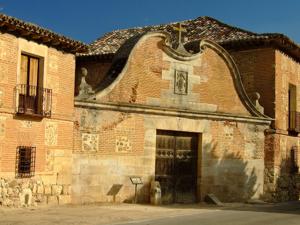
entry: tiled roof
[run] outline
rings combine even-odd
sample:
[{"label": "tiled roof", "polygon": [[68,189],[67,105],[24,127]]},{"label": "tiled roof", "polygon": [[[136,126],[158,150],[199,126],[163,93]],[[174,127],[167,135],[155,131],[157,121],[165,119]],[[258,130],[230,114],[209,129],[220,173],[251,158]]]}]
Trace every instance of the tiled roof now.
[{"label": "tiled roof", "polygon": [[[187,31],[184,35],[186,38],[185,42],[188,42],[192,41],[206,38],[218,42],[232,40],[252,38],[259,36],[264,36],[255,33],[227,25],[217,20],[210,17],[201,17],[191,20],[182,21],[181,24],[185,27]],[[92,43],[89,48],[89,54],[93,55],[115,53],[120,47],[123,43],[131,37],[148,31],[166,31],[171,33],[175,33],[172,27],[178,22],[162,25],[139,27],[130,29],[118,30],[110,32],[101,37]]]},{"label": "tiled roof", "polygon": [[83,52],[87,51],[87,47],[84,43],[77,41],[71,39],[64,36],[51,31],[47,29],[43,28],[31,23],[25,22],[16,18],[9,16],[0,13],[0,31],[12,34],[30,40],[40,43],[68,52],[74,53],[79,52]]},{"label": "tiled roof", "polygon": [[[286,36],[281,34],[271,33],[259,34],[228,25],[210,17],[205,16],[190,20],[182,21],[181,24],[187,31],[184,35],[185,38],[184,43],[188,43],[198,41],[201,39],[208,39],[216,42],[224,46],[228,46],[233,43],[235,44],[239,43],[239,47],[241,42],[261,43],[271,42],[275,40],[278,45],[285,44],[284,49],[293,49],[293,55],[296,51],[300,58],[300,47],[292,41]],[[166,31],[172,34],[175,32],[172,27],[179,22],[168,24],[133,28],[130,29],[118,30],[107,33],[89,45],[89,51],[80,55],[82,56],[112,55],[122,46],[125,41],[134,36],[149,31]],[[173,39],[177,35],[172,35]]]}]

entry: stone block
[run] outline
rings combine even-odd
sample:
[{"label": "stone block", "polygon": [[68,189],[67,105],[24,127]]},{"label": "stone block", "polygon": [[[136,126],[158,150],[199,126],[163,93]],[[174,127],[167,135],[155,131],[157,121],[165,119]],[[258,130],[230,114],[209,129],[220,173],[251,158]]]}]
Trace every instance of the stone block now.
[{"label": "stone block", "polygon": [[37,184],[35,183],[33,184],[32,185],[32,193],[35,194],[37,193]]},{"label": "stone block", "polygon": [[20,202],[21,206],[31,206],[32,204],[32,190],[28,188],[24,188],[26,189],[23,189],[21,193],[19,195]]},{"label": "stone block", "polygon": [[6,187],[2,187],[2,197],[5,197],[3,198],[8,197],[8,189]]},{"label": "stone block", "polygon": [[51,186],[49,185],[45,185],[44,188],[44,194],[47,195],[51,195]]},{"label": "stone block", "polygon": [[71,186],[69,185],[63,185],[62,188],[62,194],[65,195],[70,195],[71,193]]},{"label": "stone block", "polygon": [[16,208],[20,208],[21,206],[20,199],[18,198],[14,198],[12,199],[13,205],[13,207]]},{"label": "stone block", "polygon": [[35,199],[35,202],[40,203],[45,203],[46,201],[47,200],[45,195],[41,194],[37,194],[34,199]]},{"label": "stone block", "polygon": [[57,157],[63,157],[65,155],[65,151],[60,149],[56,149],[54,152],[54,156]]},{"label": "stone block", "polygon": [[3,206],[12,207],[13,205],[13,201],[7,198],[5,199],[3,199],[2,204]]},{"label": "stone block", "polygon": [[15,180],[11,180],[13,181],[9,182],[9,186],[10,188],[14,188],[14,187],[18,186],[18,182]]},{"label": "stone block", "polygon": [[39,194],[44,194],[44,186],[42,185],[37,185],[37,188],[36,193]]},{"label": "stone block", "polygon": [[6,187],[7,185],[6,184],[6,180],[2,178],[1,177],[0,184],[1,187]]},{"label": "stone block", "polygon": [[59,196],[58,197],[58,203],[61,205],[66,204],[70,204],[71,202],[71,196],[69,195],[61,195]]},{"label": "stone block", "polygon": [[7,192],[8,196],[12,196],[13,194],[13,189],[9,187],[8,189],[7,187]]},{"label": "stone block", "polygon": [[50,196],[50,195],[46,197],[46,201],[47,205],[58,205],[59,201],[58,196]]},{"label": "stone block", "polygon": [[51,193],[53,196],[57,196],[61,194],[62,192],[62,186],[60,185],[52,185],[51,188]]}]

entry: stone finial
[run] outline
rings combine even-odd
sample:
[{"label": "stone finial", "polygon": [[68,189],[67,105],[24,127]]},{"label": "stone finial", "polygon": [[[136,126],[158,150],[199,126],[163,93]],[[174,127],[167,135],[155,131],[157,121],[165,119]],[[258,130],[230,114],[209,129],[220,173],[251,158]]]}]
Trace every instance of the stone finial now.
[{"label": "stone finial", "polygon": [[256,108],[260,113],[264,114],[264,107],[260,105],[259,101],[260,97],[260,94],[258,92],[254,92],[252,95],[252,100]]},{"label": "stone finial", "polygon": [[79,94],[76,98],[76,99],[85,100],[89,98],[95,94],[95,92],[93,91],[91,86],[86,82],[86,78],[88,74],[88,70],[84,67],[83,66],[80,70],[81,76],[81,83],[79,87]]},{"label": "stone finial", "polygon": [[88,74],[88,72],[86,68],[84,67],[82,67],[80,68],[82,77],[86,77]]}]

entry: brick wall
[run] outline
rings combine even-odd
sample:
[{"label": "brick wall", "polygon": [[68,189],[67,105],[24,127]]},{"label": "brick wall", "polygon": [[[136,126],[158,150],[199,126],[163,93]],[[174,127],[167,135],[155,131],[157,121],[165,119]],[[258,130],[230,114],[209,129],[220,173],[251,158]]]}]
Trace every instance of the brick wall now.
[{"label": "brick wall", "polygon": [[[41,178],[43,182],[53,184],[57,181],[61,183],[70,183],[71,161],[71,156],[73,145],[73,139],[74,87],[75,59],[74,55],[62,52],[52,48],[16,37],[9,34],[0,34],[0,121],[1,130],[0,139],[1,155],[0,176],[9,179],[15,178],[16,154],[16,148],[21,145],[32,146],[36,146],[36,166],[34,179]],[[43,66],[44,88],[52,89],[52,116],[49,118],[40,118],[32,116],[15,115],[15,106],[14,89],[18,82],[20,74],[20,57],[23,52],[37,56],[42,58],[44,62]]]},{"label": "brick wall", "polygon": [[276,93],[275,91],[276,111],[275,117],[276,119],[276,128],[287,131],[288,127],[288,109],[289,111],[288,102],[288,96],[289,84],[294,84],[297,88],[297,110],[300,111],[299,89],[298,87],[300,83],[299,77],[300,79],[300,64],[296,62],[291,58],[279,51],[275,51],[276,61],[276,67],[275,75],[276,79],[275,83]]},{"label": "brick wall", "polygon": [[276,130],[266,135],[266,155],[265,162],[267,166],[266,168],[265,179],[266,198],[275,201],[280,201],[297,200],[299,195],[298,191],[296,188],[296,172],[294,167],[293,169],[292,155],[292,150],[295,150],[296,155],[295,157],[297,166],[300,166],[299,157],[299,138],[296,133],[289,132],[289,85],[291,84],[296,86],[297,94],[297,102],[296,110],[299,111],[299,92],[298,88],[299,84],[300,65],[291,58],[277,50],[274,52],[275,58],[275,126]]},{"label": "brick wall", "polygon": [[[145,41],[140,41],[131,53],[126,66],[118,77],[122,77],[112,90],[104,96],[101,92],[98,97],[100,102],[116,102],[131,103],[153,105],[163,107],[181,108],[184,103],[184,108],[193,110],[198,109],[204,111],[214,111],[226,113],[249,115],[238,95],[235,89],[232,75],[228,67],[222,58],[215,52],[208,48],[198,57],[188,62],[175,60],[162,51],[163,46],[160,37],[150,37]],[[188,72],[189,79],[188,90],[188,95],[174,95],[174,76],[175,70],[184,71]],[[224,83],[228,84],[225,87]]]},{"label": "brick wall", "polygon": [[[249,95],[256,91],[260,93],[261,97],[260,103],[265,107],[265,113],[269,116],[275,119],[273,126],[274,130],[267,131],[265,141],[265,192],[264,198],[271,201],[284,201],[296,199],[298,195],[295,189],[295,177],[292,172],[291,153],[291,148],[299,149],[299,146],[297,134],[291,134],[288,132],[289,104],[288,96],[289,84],[299,86],[300,65],[281,51],[267,48],[268,49],[258,49],[236,52],[231,52],[240,70],[245,88]],[[297,87],[297,100],[299,103],[299,91]],[[296,158],[299,159],[299,152],[298,149]],[[298,103],[297,110],[299,109]]]},{"label": "brick wall", "polygon": [[234,52],[230,52],[234,59],[239,69],[243,83],[244,87],[250,98],[251,98],[254,92],[258,92],[261,97],[259,101],[264,108],[264,113],[272,118],[276,117],[275,116],[275,66],[275,53],[274,49],[257,49],[244,51]]}]

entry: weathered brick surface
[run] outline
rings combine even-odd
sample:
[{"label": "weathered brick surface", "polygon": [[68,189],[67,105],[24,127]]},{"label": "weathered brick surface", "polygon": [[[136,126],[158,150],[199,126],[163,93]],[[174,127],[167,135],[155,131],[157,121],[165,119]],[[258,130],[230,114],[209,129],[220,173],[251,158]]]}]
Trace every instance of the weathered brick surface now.
[{"label": "weathered brick surface", "polygon": [[250,98],[251,98],[254,92],[258,92],[261,97],[259,101],[264,108],[265,114],[273,118],[274,118],[275,112],[275,66],[274,68],[275,60],[275,50],[267,48],[268,49],[257,49],[244,51],[234,52],[230,52],[234,59],[239,69],[243,83],[244,87]]},{"label": "weathered brick surface", "polygon": [[[244,115],[249,115],[249,113],[245,108],[238,95],[235,89],[231,73],[226,64],[218,54],[212,50],[208,49],[203,52],[200,57],[190,62],[186,62],[174,61],[163,52],[161,38],[159,37],[151,37],[146,40],[138,43],[138,47],[134,48],[126,68],[122,71],[123,77],[110,93],[98,100],[102,102],[116,102],[146,104],[155,104],[151,102],[157,101],[160,107],[170,106],[177,107],[173,103],[180,102],[184,102],[186,108],[195,109],[195,105],[204,103],[217,106],[216,112],[220,112]],[[174,96],[174,84],[172,79],[176,68],[184,68],[189,71],[189,76],[193,76],[194,81],[190,78],[189,82],[195,82],[189,86],[188,93],[196,97],[184,96]],[[181,108],[182,104],[178,103]],[[173,101],[172,103],[167,101]]]},{"label": "weathered brick surface", "polygon": [[[231,52],[238,66],[241,73],[244,86],[249,95],[254,92],[259,92],[261,96],[260,103],[264,106],[265,114],[275,119],[272,126],[275,130],[267,132],[265,139],[265,197],[267,200],[280,201],[291,200],[297,198],[297,195],[292,187],[294,187],[294,178],[291,172],[291,148],[299,149],[298,137],[289,135],[288,128],[289,107],[288,92],[290,83],[298,87],[299,81],[300,67],[298,63],[278,50],[268,49],[258,49],[236,52]],[[297,100],[298,102],[299,91],[297,87]],[[299,159],[299,152],[298,150],[296,158]],[[282,185],[283,179],[287,185]],[[297,112],[299,107],[297,103]]]},{"label": "weathered brick surface", "polygon": [[286,131],[288,128],[288,111],[289,109],[288,104],[289,104],[288,100],[288,96],[289,84],[294,84],[297,88],[297,110],[300,111],[299,96],[299,89],[298,87],[300,83],[300,65],[292,59],[286,55],[279,51],[275,51],[276,62],[276,66],[275,79],[276,77],[275,86],[275,103],[276,101],[275,110],[276,111],[275,118],[276,119],[275,124],[277,129],[284,130]]}]

